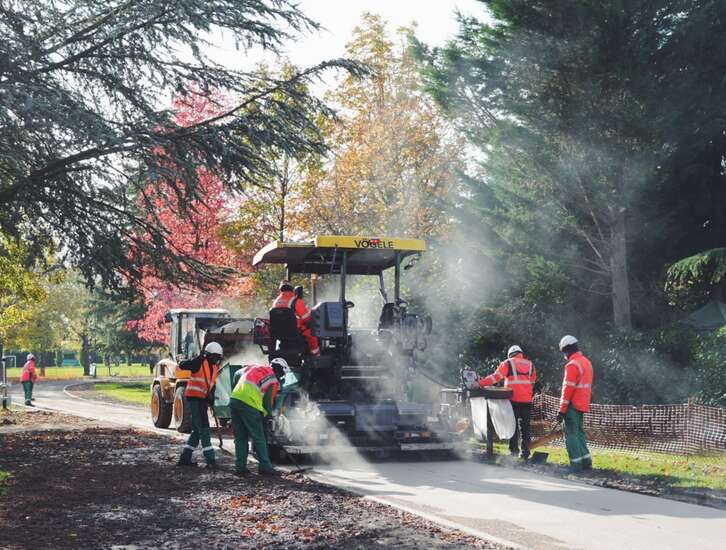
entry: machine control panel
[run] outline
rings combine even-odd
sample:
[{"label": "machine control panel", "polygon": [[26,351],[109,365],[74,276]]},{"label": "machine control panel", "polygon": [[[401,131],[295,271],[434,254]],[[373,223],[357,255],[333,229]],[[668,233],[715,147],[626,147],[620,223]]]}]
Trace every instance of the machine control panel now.
[{"label": "machine control panel", "polygon": [[344,338],[347,334],[345,319],[345,312],[344,305],[339,302],[322,302],[314,307],[312,311],[312,330],[314,335],[323,338]]}]

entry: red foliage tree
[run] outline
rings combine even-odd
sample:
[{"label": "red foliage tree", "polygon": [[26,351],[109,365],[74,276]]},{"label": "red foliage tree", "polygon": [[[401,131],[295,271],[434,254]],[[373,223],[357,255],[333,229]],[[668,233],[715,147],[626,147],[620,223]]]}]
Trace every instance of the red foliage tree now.
[{"label": "red foliage tree", "polygon": [[[254,282],[247,276],[249,269],[238,255],[225,246],[220,235],[223,225],[236,210],[236,201],[225,192],[222,182],[215,175],[199,170],[198,177],[197,199],[193,199],[187,211],[192,212],[184,216],[180,215],[179,198],[168,186],[156,183],[147,185],[139,199],[139,206],[145,212],[148,223],[161,224],[168,234],[169,242],[179,251],[188,254],[203,264],[229,268],[236,272],[225,286],[209,293],[193,288],[179,288],[171,285],[158,273],[148,268],[142,275],[141,289],[142,297],[147,309],[144,318],[129,322],[129,328],[138,332],[140,338],[152,342],[169,343],[169,330],[163,321],[165,313],[171,308],[190,308],[237,307],[242,297],[251,293]],[[223,101],[214,102],[197,96],[191,96],[174,100],[178,123],[185,125],[190,125],[213,116],[221,110]]]}]

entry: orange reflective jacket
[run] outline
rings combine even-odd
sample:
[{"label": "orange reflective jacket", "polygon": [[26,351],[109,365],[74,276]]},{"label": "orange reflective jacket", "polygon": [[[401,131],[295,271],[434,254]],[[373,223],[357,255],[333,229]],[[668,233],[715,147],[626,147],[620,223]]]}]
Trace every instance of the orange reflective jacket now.
[{"label": "orange reflective jacket", "polygon": [[282,291],[273,303],[272,308],[290,308],[294,311],[297,321],[297,325],[300,330],[306,327],[311,317],[311,312],[302,299],[297,298],[293,291]]},{"label": "orange reflective jacket", "polygon": [[26,382],[30,381],[34,383],[37,379],[36,368],[36,364],[35,359],[29,359],[22,368],[21,373],[20,382]]},{"label": "orange reflective jacket", "polygon": [[483,387],[495,384],[504,379],[504,386],[512,389],[512,394],[511,401],[521,403],[531,403],[533,396],[533,386],[536,380],[536,371],[532,362],[524,357],[523,353],[517,353],[516,355],[500,363],[496,371],[480,381],[480,387]]},{"label": "orange reflective jacket", "polygon": [[593,377],[593,371],[591,363],[582,353],[578,351],[571,355],[566,363],[562,388],[560,404],[560,412],[565,414],[570,406],[581,412],[588,412],[590,408]]},{"label": "orange reflective jacket", "polygon": [[196,372],[192,372],[191,376],[187,380],[185,392],[185,397],[192,397],[204,399],[208,397],[211,388],[216,382],[219,368],[216,364],[211,368],[207,359],[204,359],[201,366]]}]

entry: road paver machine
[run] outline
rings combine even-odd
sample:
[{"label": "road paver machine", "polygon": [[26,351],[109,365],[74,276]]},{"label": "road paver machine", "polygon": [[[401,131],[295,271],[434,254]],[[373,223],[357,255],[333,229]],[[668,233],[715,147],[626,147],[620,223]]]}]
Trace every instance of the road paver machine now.
[{"label": "road paver machine", "polygon": [[[311,356],[305,340],[297,329],[294,311],[271,310],[269,319],[256,319],[254,340],[270,360],[282,356],[290,366],[293,374],[288,375],[275,412],[270,420],[268,434],[271,450],[282,449],[289,454],[314,454],[347,447],[370,451],[445,451],[455,448],[454,431],[442,419],[434,400],[419,402],[412,400],[407,383],[423,369],[417,362],[417,355],[424,351],[432,328],[431,318],[411,311],[401,295],[401,279],[403,268],[412,266],[427,248],[423,240],[380,237],[319,236],[311,242],[297,243],[274,241],[255,254],[253,265],[280,264],[285,266],[288,279],[301,275],[310,276],[312,291],[312,315],[309,327],[320,343],[320,356]],[[376,325],[365,329],[350,328],[355,305],[348,297],[347,290],[352,277],[375,277],[381,299],[380,314]],[[317,302],[317,284],[323,280],[328,284],[337,284],[337,299]],[[392,296],[386,288],[384,274],[392,270]]]}]

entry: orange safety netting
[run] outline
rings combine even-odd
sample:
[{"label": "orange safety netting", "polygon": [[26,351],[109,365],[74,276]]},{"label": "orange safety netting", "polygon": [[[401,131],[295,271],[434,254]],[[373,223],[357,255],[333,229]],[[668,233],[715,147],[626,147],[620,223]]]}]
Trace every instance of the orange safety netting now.
[{"label": "orange safety netting", "polygon": [[[585,427],[588,437],[588,443],[605,447],[636,451],[650,451],[688,455],[719,453],[726,453],[726,408],[702,405],[690,402],[685,404],[632,406],[624,405],[592,404],[590,412],[585,415]],[[532,419],[545,422],[532,422],[533,439],[543,435],[555,420],[559,409],[559,397],[548,395],[536,395],[533,402]]]}]

